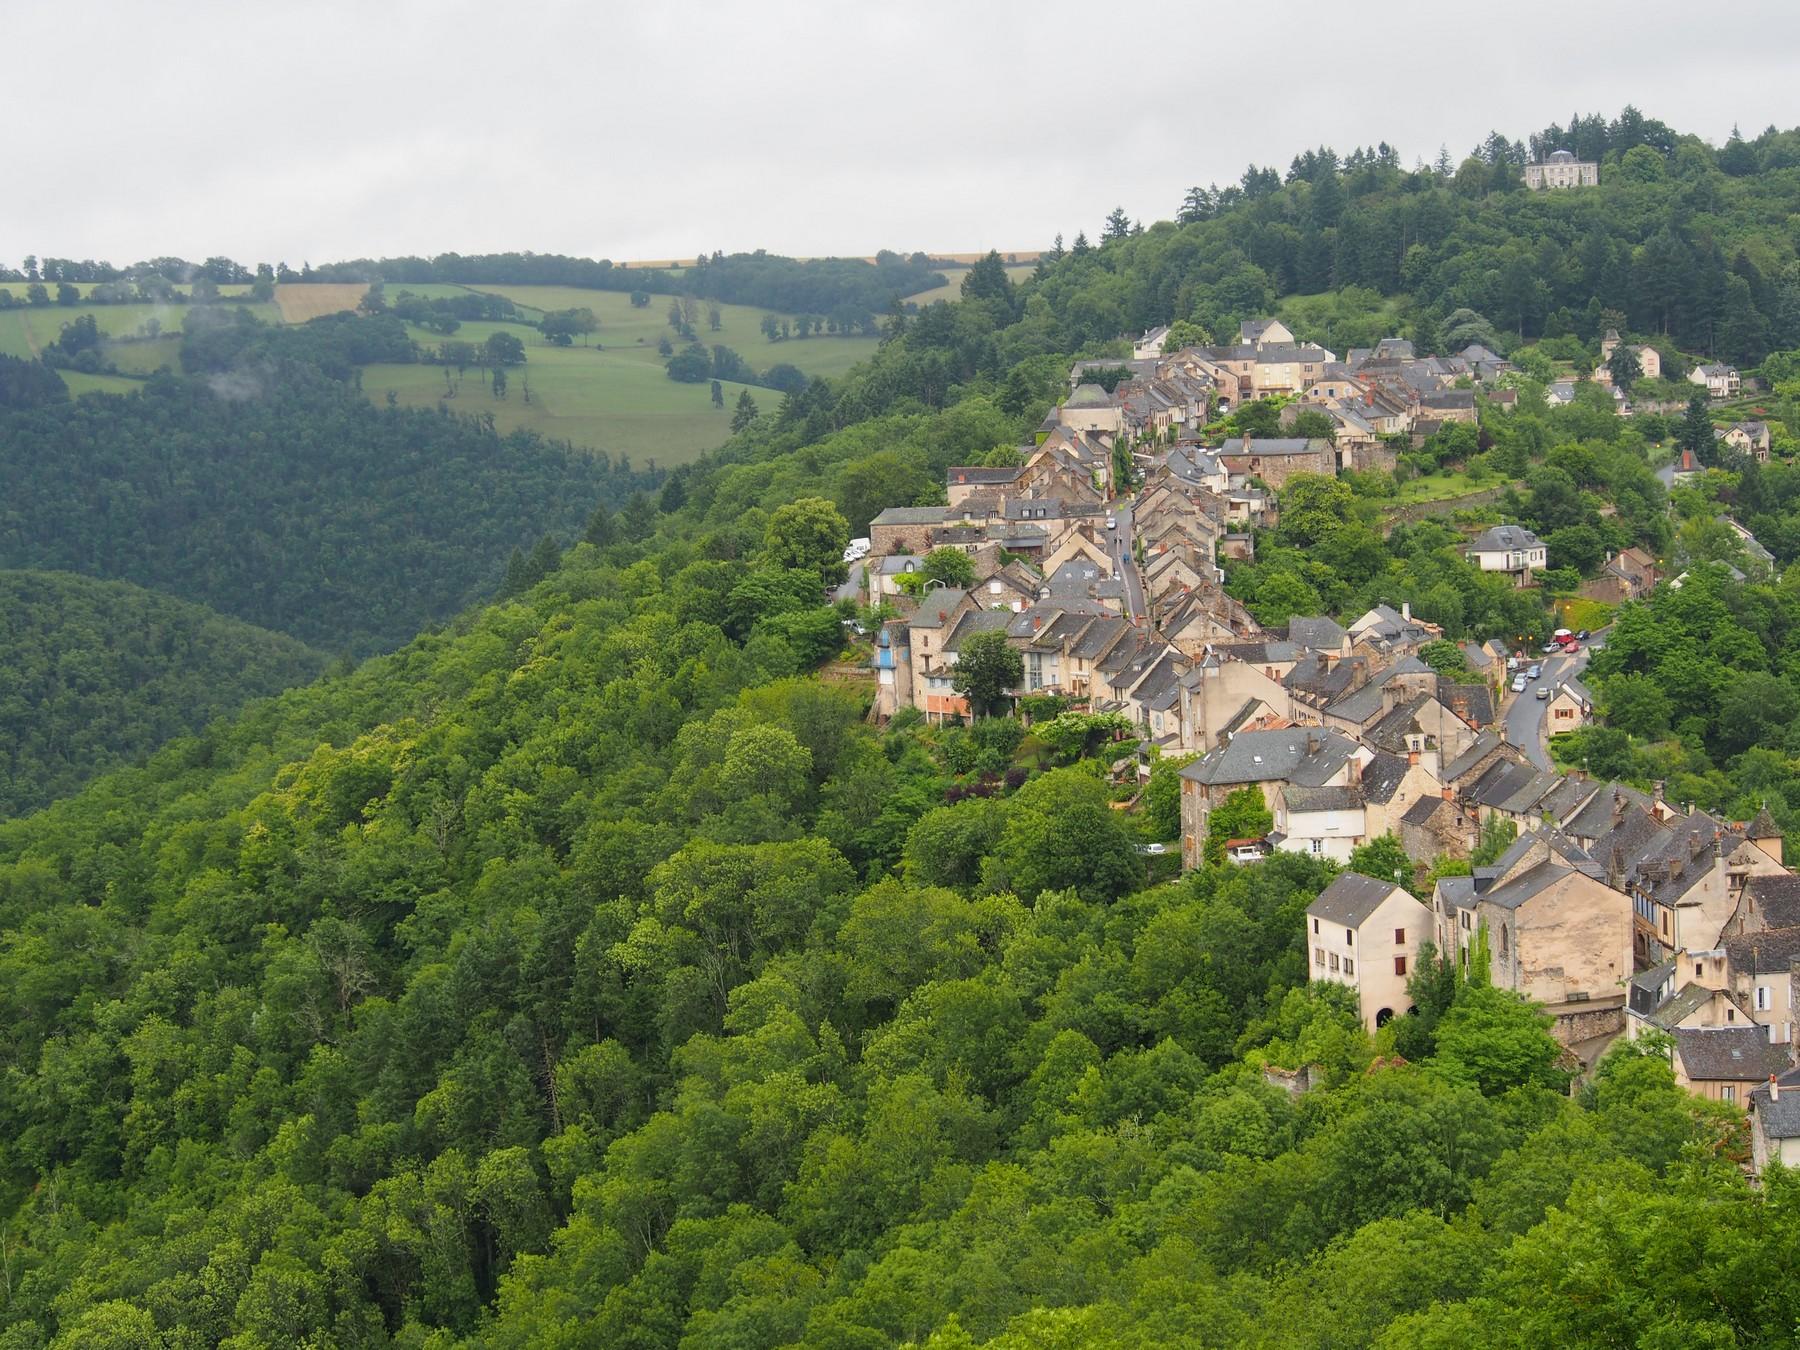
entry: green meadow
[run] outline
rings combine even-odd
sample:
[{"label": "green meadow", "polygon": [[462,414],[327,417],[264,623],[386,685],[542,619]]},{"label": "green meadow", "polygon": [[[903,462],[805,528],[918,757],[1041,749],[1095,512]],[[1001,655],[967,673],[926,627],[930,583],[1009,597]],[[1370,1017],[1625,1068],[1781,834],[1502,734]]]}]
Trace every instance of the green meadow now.
[{"label": "green meadow", "polygon": [[[502,429],[523,428],[630,459],[637,464],[679,465],[724,441],[739,393],[747,388],[761,409],[771,412],[782,400],[777,390],[725,382],[726,410],[712,406],[709,383],[683,384],[668,379],[656,345],[663,336],[679,344],[668,324],[669,296],[653,295],[649,307],[632,307],[627,293],[554,286],[409,284],[389,283],[385,289],[390,300],[405,291],[436,299],[471,290],[502,296],[520,306],[528,323],[466,321],[451,338],[409,325],[410,336],[428,351],[448,340],[482,343],[495,331],[509,331],[526,343],[527,364],[510,370],[507,396],[495,399],[480,371],[468,370],[459,385],[452,371],[448,387],[443,366],[376,365],[364,369],[364,388],[371,398],[415,406],[444,405],[459,413],[491,413]],[[879,339],[826,335],[772,342],[760,330],[766,310],[740,305],[720,305],[720,329],[710,329],[706,303],[702,301],[695,328],[702,343],[728,345],[758,371],[786,362],[813,376],[838,377],[872,353]],[[553,347],[530,324],[547,311],[581,307],[592,309],[600,325],[584,346]],[[524,385],[530,387],[531,403],[524,402]]]},{"label": "green meadow", "polygon": [[[370,399],[426,408],[443,404],[457,413],[490,413],[502,429],[524,428],[641,463],[677,466],[724,442],[739,394],[747,388],[761,409],[773,412],[783,396],[774,389],[726,383],[724,411],[712,406],[709,383],[683,384],[668,379],[656,345],[663,336],[680,345],[668,323],[669,296],[654,294],[648,307],[632,307],[628,293],[553,286],[389,283],[385,289],[390,300],[404,290],[437,299],[478,291],[504,296],[522,308],[519,323],[464,322],[452,338],[410,325],[408,334],[428,353],[449,339],[481,344],[495,331],[513,332],[527,347],[526,365],[510,370],[507,395],[495,398],[482,372],[470,368],[461,379],[437,365],[374,365],[364,370],[363,386]],[[102,354],[120,375],[88,376],[62,372],[72,392],[127,392],[159,367],[178,367],[183,305],[23,306],[0,311],[0,352],[34,358],[79,314],[91,314],[108,339]],[[812,376],[839,377],[875,350],[877,338],[822,335],[771,342],[760,329],[766,311],[752,306],[720,305],[720,329],[710,328],[707,304],[701,303],[695,327],[702,343],[729,345],[757,372],[785,362]],[[547,311],[585,306],[594,311],[600,327],[585,343],[566,348],[550,345],[532,325]],[[283,321],[276,304],[247,306],[264,323]],[[148,339],[145,324],[154,317],[163,334]]]}]

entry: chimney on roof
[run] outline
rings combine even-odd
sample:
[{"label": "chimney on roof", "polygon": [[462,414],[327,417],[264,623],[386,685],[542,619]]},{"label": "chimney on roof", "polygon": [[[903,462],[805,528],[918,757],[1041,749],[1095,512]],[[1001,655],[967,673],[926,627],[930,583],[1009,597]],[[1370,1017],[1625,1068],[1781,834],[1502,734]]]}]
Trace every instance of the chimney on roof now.
[{"label": "chimney on roof", "polygon": [[1251,447],[1252,439],[1250,430],[1245,430],[1242,435],[1242,448],[1244,452],[1248,453]]},{"label": "chimney on roof", "polygon": [[1043,621],[1041,614],[1037,616],[1034,616],[1034,622],[1033,626],[1035,630],[1042,629]]},{"label": "chimney on roof", "polygon": [[1769,1092],[1771,1104],[1779,1101],[1780,1086],[1778,1080],[1778,1076],[1774,1073],[1769,1074]]},{"label": "chimney on roof", "polygon": [[1410,607],[1410,601],[1403,601],[1401,608],[1401,612],[1403,620],[1409,623],[1412,621],[1412,617]]},{"label": "chimney on roof", "polygon": [[1309,756],[1317,753],[1320,745],[1320,739],[1315,731],[1309,730],[1306,738],[1307,752]]},{"label": "chimney on roof", "polygon": [[940,624],[947,622],[947,611],[939,609],[938,614],[938,620]]}]

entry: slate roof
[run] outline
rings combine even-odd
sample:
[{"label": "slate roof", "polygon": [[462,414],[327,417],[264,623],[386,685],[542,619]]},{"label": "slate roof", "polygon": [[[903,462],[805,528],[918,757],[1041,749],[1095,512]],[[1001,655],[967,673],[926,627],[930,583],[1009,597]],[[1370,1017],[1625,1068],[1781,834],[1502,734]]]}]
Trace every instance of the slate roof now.
[{"label": "slate roof", "polygon": [[1359,809],[1364,805],[1360,788],[1343,786],[1309,787],[1290,785],[1283,790],[1283,801],[1289,813],[1301,813]]},{"label": "slate roof", "polygon": [[1469,550],[1473,552],[1502,552],[1543,547],[1545,543],[1534,532],[1524,526],[1514,525],[1492,526],[1470,542]]},{"label": "slate roof", "polygon": [[1437,891],[1449,909],[1464,909],[1473,907],[1477,898],[1474,889],[1474,878],[1470,876],[1448,876],[1437,879]]},{"label": "slate roof", "polygon": [[1787,1069],[1787,1046],[1770,1044],[1767,1026],[1734,1027],[1678,1029],[1673,1033],[1676,1050],[1689,1079],[1699,1081],[1759,1080]]},{"label": "slate roof", "polygon": [[1571,870],[1554,862],[1543,862],[1527,869],[1510,880],[1481,892],[1479,899],[1513,910],[1571,874]]},{"label": "slate roof", "polygon": [[1181,771],[1182,777],[1204,784],[1240,784],[1269,781],[1287,781],[1303,786],[1320,786],[1340,771],[1358,747],[1351,739],[1336,731],[1296,727],[1276,730],[1244,732]]},{"label": "slate roof", "polygon": [[1762,917],[1765,927],[1771,929],[1800,927],[1800,877],[1786,873],[1749,877],[1745,884],[1745,893]]},{"label": "slate roof", "polygon": [[1332,715],[1353,721],[1360,726],[1381,715],[1384,698],[1384,688],[1394,677],[1410,674],[1433,674],[1432,668],[1415,656],[1409,655],[1354,691],[1329,704],[1325,710]]},{"label": "slate roof", "polygon": [[1408,824],[1421,827],[1427,825],[1440,806],[1454,806],[1439,796],[1424,796],[1414,802],[1402,816],[1402,820]]},{"label": "slate roof", "polygon": [[1674,1030],[1680,1022],[1712,1000],[1719,991],[1694,983],[1690,983],[1661,1003],[1645,1019],[1650,1025],[1665,1031]]},{"label": "slate roof", "polygon": [[1406,756],[1383,751],[1376,754],[1363,770],[1361,786],[1365,800],[1384,804],[1391,800],[1404,779],[1410,766]]},{"label": "slate roof", "polygon": [[1015,481],[1023,472],[1023,467],[953,466],[945,471],[948,484],[1005,484]]},{"label": "slate roof", "polygon": [[1752,975],[1775,974],[1786,976],[1795,960],[1800,958],[1800,928],[1786,927],[1726,938],[1721,942],[1734,969]]},{"label": "slate roof", "polygon": [[1013,615],[1009,610],[983,610],[972,611],[962,616],[949,637],[944,640],[943,647],[944,651],[956,651],[969,637],[982,632],[1005,632]]},{"label": "slate roof", "polygon": [[1800,1137],[1800,1067],[1779,1074],[1776,1081],[1780,1089],[1779,1098],[1772,1095],[1766,1082],[1750,1091],[1748,1107],[1765,1138],[1780,1139]]},{"label": "slate roof", "polygon": [[1306,915],[1354,929],[1365,921],[1398,887],[1392,883],[1375,879],[1356,872],[1344,872],[1334,879],[1307,908]]},{"label": "slate roof", "polygon": [[1765,804],[1747,826],[1746,837],[1752,840],[1781,839],[1784,835]]},{"label": "slate roof", "polygon": [[1246,455],[1267,457],[1291,455],[1316,454],[1328,449],[1331,443],[1321,438],[1252,438],[1246,447],[1242,442],[1228,443],[1218,448],[1217,453],[1224,456],[1241,456]]},{"label": "slate roof", "polygon": [[1656,1011],[1661,1002],[1661,991],[1672,979],[1676,963],[1672,958],[1659,965],[1634,974],[1628,984],[1628,1002],[1630,1011],[1639,1016],[1647,1016]]},{"label": "slate roof", "polygon": [[1364,668],[1361,662],[1341,660],[1329,664],[1322,654],[1309,652],[1298,660],[1283,680],[1285,687],[1325,701],[1339,696],[1351,689],[1362,676]]},{"label": "slate roof", "polygon": [[1078,408],[1111,406],[1112,398],[1101,385],[1093,383],[1083,383],[1075,388],[1063,406]]},{"label": "slate roof", "polygon": [[1492,689],[1484,684],[1459,684],[1440,678],[1438,693],[1439,699],[1459,715],[1479,726],[1491,725],[1496,719]]},{"label": "slate roof", "polygon": [[918,629],[932,629],[940,627],[946,622],[951,611],[962,602],[967,593],[961,589],[945,587],[937,589],[922,597],[920,608],[910,619],[911,627]]},{"label": "slate roof", "polygon": [[940,524],[945,521],[948,508],[943,506],[901,507],[887,507],[871,520],[871,525],[897,525]]},{"label": "slate roof", "polygon": [[1565,823],[1565,829],[1575,837],[1587,839],[1600,839],[1613,831],[1615,807],[1619,808],[1621,820],[1631,807],[1646,814],[1652,806],[1652,799],[1646,794],[1625,784],[1611,783],[1601,789],[1575,817]]},{"label": "slate roof", "polygon": [[1441,777],[1442,781],[1450,783],[1460,778],[1480,762],[1482,758],[1502,745],[1501,737],[1491,731],[1480,731],[1463,753],[1445,765]]},{"label": "slate roof", "polygon": [[1348,633],[1330,617],[1291,617],[1287,626],[1288,640],[1296,646],[1316,650],[1341,650]]}]

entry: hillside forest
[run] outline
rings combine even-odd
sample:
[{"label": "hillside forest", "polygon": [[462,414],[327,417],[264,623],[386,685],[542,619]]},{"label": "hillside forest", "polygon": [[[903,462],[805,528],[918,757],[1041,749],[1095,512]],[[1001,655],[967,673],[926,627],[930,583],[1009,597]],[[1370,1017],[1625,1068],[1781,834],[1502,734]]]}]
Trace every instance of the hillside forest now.
[{"label": "hillside forest", "polygon": [[[1501,171],[1523,148],[1497,136],[1466,160],[1404,170],[1392,151],[1314,152],[1189,198],[1179,222],[1110,221],[1015,282],[994,255],[947,303],[895,308],[867,361],[769,400],[699,461],[657,474],[450,413],[375,406],[355,389],[374,315],[229,338],[131,395],[67,397],[1,362],[0,561],[94,615],[78,649],[163,649],[198,682],[209,651],[262,649],[271,683],[319,675],[222,717],[176,683],[166,744],[87,760],[94,780],[0,826],[0,1350],[104,1346],[963,1347],[1788,1345],[1799,1318],[1800,1192],[1779,1165],[1748,1181],[1743,1114],[1681,1091],[1654,1037],[1619,1046],[1577,1084],[1540,1008],[1426,953],[1408,990],[1420,1011],[1368,1034],[1342,996],[1309,981],[1302,914],[1337,869],[1299,854],[1175,874],[1138,846],[1171,835],[1168,767],[1137,810],[1114,809],[1112,724],[1083,717],[872,724],[852,626],[879,616],[828,602],[846,543],[884,506],[942,501],[945,468],[1012,456],[1066,389],[1071,359],[1121,357],[1120,333],[1183,322],[1212,337],[1262,313],[1307,314],[1320,341],[1399,333],[1432,350],[1472,324],[1521,367],[1516,406],[1408,454],[1399,473],[1302,483],[1228,585],[1264,622],[1403,601],[1454,638],[1545,634],[1557,593],[1629,540],[1690,571],[1690,583],[1621,609],[1597,679],[1622,776],[1656,774],[1732,811],[1754,797],[1794,829],[1792,708],[1800,705],[1800,592],[1708,527],[1723,504],[1751,515],[1779,563],[1800,548],[1794,469],[1721,458],[1671,497],[1653,473],[1682,442],[1679,414],[1620,418],[1588,393],[1552,408],[1541,377],[1589,363],[1607,325],[1764,371],[1779,460],[1792,455],[1800,324],[1800,133],[1773,131],[1715,149],[1632,112],[1542,134],[1589,139],[1606,172],[1591,193],[1525,194]],[[1496,491],[1480,510],[1545,530],[1555,557],[1544,594],[1504,594],[1460,557],[1456,518],[1396,521],[1403,488],[1453,470]],[[109,633],[122,582],[206,607]],[[7,651],[7,681],[73,679],[82,667]],[[1221,432],[1279,415],[1249,404]]]}]

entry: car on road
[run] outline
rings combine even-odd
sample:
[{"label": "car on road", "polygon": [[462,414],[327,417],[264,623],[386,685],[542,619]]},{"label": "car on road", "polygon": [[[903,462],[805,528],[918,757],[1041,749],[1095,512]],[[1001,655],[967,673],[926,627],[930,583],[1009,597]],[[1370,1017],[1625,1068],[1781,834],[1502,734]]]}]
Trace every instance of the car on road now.
[{"label": "car on road", "polygon": [[1540,679],[1542,674],[1542,666],[1535,664],[1530,667],[1526,673],[1526,678],[1530,681],[1536,681]]},{"label": "car on road", "polygon": [[1548,701],[1551,691],[1549,686],[1545,685],[1540,685],[1536,692],[1536,698],[1540,701]]},{"label": "car on road", "polygon": [[1526,687],[1526,677],[1523,673],[1515,676],[1511,684],[1511,688],[1514,693],[1522,693]]},{"label": "car on road", "polygon": [[1110,531],[1116,528],[1116,521],[1115,517],[1109,515],[1105,521],[1105,528]]},{"label": "car on road", "polygon": [[1589,630],[1583,629],[1576,632],[1575,637],[1580,641],[1585,641],[1589,639],[1590,635]]}]

